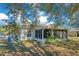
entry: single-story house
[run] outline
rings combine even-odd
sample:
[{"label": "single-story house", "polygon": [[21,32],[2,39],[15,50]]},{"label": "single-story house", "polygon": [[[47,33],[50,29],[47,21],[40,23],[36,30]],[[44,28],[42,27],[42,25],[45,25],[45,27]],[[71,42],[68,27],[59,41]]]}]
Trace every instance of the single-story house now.
[{"label": "single-story house", "polygon": [[27,37],[29,37],[27,38],[31,40],[34,39],[40,42],[44,42],[47,37],[50,36],[55,36],[61,39],[63,39],[63,40],[68,38],[68,30],[67,29],[59,28],[55,28],[55,26],[51,25],[41,25],[37,26],[33,31],[31,28],[31,31],[28,31]]},{"label": "single-story house", "polygon": [[39,42],[43,42],[50,36],[55,36],[61,39],[63,39],[63,40],[68,38],[68,30],[66,29],[60,28],[56,28],[56,26],[50,24],[48,25],[44,24],[40,24],[36,26],[34,26],[35,28],[34,29],[31,27],[30,27],[29,23],[24,21],[23,25],[22,23],[21,26],[20,32],[18,36],[20,40],[25,40],[23,39],[28,40],[26,39],[34,40],[32,39],[39,41]]},{"label": "single-story house", "polygon": [[73,29],[70,29],[69,32],[69,37],[79,37],[79,29],[75,29],[77,28]]}]

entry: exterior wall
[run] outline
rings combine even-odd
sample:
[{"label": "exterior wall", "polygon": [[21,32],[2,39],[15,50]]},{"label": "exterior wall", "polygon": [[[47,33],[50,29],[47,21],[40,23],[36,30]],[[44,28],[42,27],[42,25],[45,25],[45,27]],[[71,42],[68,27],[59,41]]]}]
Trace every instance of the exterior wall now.
[{"label": "exterior wall", "polygon": [[79,30],[75,31],[77,30],[73,31],[69,31],[69,37],[79,37]]},{"label": "exterior wall", "polygon": [[1,33],[0,34],[0,40],[1,40],[5,41],[7,38],[7,36]]},{"label": "exterior wall", "polygon": [[31,34],[31,36],[27,36],[27,38],[31,40],[35,39],[35,31],[33,31],[29,34]]},{"label": "exterior wall", "polygon": [[76,31],[69,31],[69,37],[77,37],[77,35]]},{"label": "exterior wall", "polygon": [[27,29],[21,29],[20,39],[21,38],[20,40],[25,40],[23,39],[27,40]]}]

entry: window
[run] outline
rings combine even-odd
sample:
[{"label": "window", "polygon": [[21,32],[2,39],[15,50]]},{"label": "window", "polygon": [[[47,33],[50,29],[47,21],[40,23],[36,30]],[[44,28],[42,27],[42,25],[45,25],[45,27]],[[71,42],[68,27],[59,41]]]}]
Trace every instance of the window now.
[{"label": "window", "polygon": [[35,33],[35,38],[38,38],[38,30],[36,30]]},{"label": "window", "polygon": [[42,29],[38,29],[40,30],[36,30],[35,33],[35,38],[38,38],[42,39]]},{"label": "window", "polygon": [[31,37],[31,33],[29,33],[28,32],[27,37]]}]

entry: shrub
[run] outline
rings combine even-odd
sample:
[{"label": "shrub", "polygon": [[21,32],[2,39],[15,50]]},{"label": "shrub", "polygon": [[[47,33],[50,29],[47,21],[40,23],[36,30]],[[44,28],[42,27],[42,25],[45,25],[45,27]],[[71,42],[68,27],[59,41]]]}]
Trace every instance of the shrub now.
[{"label": "shrub", "polygon": [[45,43],[51,44],[55,44],[58,43],[57,37],[55,36],[50,36],[46,39]]}]

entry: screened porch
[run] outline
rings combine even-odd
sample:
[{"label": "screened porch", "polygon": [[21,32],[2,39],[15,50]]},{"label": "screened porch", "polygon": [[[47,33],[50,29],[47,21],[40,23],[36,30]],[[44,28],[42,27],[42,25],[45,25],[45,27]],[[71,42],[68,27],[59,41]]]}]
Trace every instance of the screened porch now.
[{"label": "screened porch", "polygon": [[50,29],[37,29],[39,30],[35,30],[35,38],[40,39],[40,40],[48,38],[50,36],[54,36],[60,38],[67,38],[68,36],[68,31],[63,29],[52,29],[54,30]]}]

